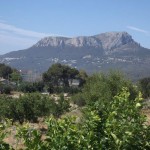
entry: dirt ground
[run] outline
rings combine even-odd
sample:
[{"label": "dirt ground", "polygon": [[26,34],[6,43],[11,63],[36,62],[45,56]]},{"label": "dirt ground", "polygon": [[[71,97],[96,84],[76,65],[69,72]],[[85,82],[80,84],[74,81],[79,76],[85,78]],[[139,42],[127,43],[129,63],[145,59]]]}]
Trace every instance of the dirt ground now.
[{"label": "dirt ground", "polygon": [[[17,130],[17,128],[21,125],[15,124],[17,125],[14,125],[9,128],[8,129],[7,131],[11,133],[4,139],[5,142],[10,144],[15,150],[20,150],[24,148],[23,142],[22,139],[16,138]],[[42,132],[42,138],[40,139],[44,139],[45,137],[44,131],[48,130],[47,129],[47,127],[42,118],[39,123],[28,123],[29,127],[32,129],[36,129]],[[25,125],[24,123],[23,125]]]},{"label": "dirt ground", "polygon": [[147,124],[150,125],[150,109],[145,109],[141,111],[143,112],[142,113],[147,116]]}]

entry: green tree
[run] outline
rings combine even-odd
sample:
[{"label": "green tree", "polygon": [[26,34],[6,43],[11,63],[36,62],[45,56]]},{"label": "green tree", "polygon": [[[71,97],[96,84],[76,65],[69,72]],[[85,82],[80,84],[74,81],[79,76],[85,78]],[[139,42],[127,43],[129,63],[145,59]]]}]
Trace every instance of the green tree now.
[{"label": "green tree", "polygon": [[138,83],[139,89],[140,89],[142,93],[144,98],[146,98],[150,97],[150,77],[145,77],[147,78],[142,78],[144,79],[139,80],[139,85]]},{"label": "green tree", "polygon": [[32,84],[34,83],[26,82],[22,82],[20,85],[19,83],[18,90],[25,93],[29,93],[36,92],[36,89],[34,85]]},{"label": "green tree", "polygon": [[101,108],[102,107],[106,104],[104,103],[109,103],[112,99],[117,93],[121,92],[123,86],[124,87],[128,87],[128,90],[129,88],[131,95],[130,93],[130,98],[133,99],[136,97],[137,93],[137,89],[133,86],[131,82],[126,79],[125,78],[121,72],[116,71],[112,71],[107,74],[100,73],[92,75],[93,76],[89,77],[82,91],[84,99],[85,99],[87,104],[95,104],[99,103]]},{"label": "green tree", "polygon": [[1,105],[0,114],[0,121],[1,121],[5,118],[12,119],[12,125],[15,121],[19,121],[19,122],[21,125],[24,121],[35,122],[37,121],[38,117],[45,117],[51,115],[55,115],[53,116],[57,117],[61,116],[64,113],[68,111],[70,106],[69,101],[70,100],[65,100],[63,96],[59,96],[61,97],[56,101],[47,95],[43,95],[39,93],[31,93],[29,94],[23,94],[25,95],[18,97],[20,98],[14,98],[4,95],[0,96],[0,107]]},{"label": "green tree", "polygon": [[0,64],[0,77],[2,77],[6,79],[9,79],[10,74],[13,72],[12,68],[4,64]]},{"label": "green tree", "polygon": [[79,73],[79,71],[77,69],[69,67],[70,66],[64,65],[57,63],[58,64],[53,64],[48,70],[47,72],[43,73],[43,81],[51,86],[52,86],[54,87],[52,88],[61,86],[65,87],[69,87],[69,80],[72,81],[72,80],[77,78],[77,76]]},{"label": "green tree", "polygon": [[88,79],[88,75],[87,74],[84,70],[80,70],[78,76],[79,82],[80,80],[79,86],[81,87],[85,84],[87,79]]},{"label": "green tree", "polygon": [[10,94],[12,90],[12,87],[9,85],[7,85],[0,83],[0,94]]},{"label": "green tree", "polygon": [[22,78],[20,74],[16,69],[15,71],[13,71],[10,75],[10,80],[14,82],[19,83],[22,81]]}]

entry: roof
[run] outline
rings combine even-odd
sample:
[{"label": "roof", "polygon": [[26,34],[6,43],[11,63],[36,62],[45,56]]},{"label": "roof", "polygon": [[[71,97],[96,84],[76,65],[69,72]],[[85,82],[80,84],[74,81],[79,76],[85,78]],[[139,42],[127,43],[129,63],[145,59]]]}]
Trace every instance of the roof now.
[{"label": "roof", "polygon": [[6,79],[2,78],[0,78],[0,82],[6,81]]}]

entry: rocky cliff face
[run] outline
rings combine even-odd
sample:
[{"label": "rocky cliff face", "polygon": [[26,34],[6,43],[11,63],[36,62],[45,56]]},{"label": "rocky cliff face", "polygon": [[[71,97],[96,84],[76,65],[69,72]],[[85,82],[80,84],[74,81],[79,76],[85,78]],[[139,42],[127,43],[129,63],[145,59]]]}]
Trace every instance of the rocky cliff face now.
[{"label": "rocky cliff face", "polygon": [[97,71],[105,71],[113,68],[122,70],[131,75],[140,78],[141,76],[145,76],[150,74],[149,63],[150,65],[150,50],[142,47],[138,43],[133,40],[131,35],[126,32],[109,32],[91,36],[82,36],[70,38],[66,37],[46,37],[42,39],[34,45],[28,49],[13,52],[0,56],[0,63],[5,63],[22,70],[35,70],[41,72],[45,71],[49,68],[51,64],[55,63],[59,63],[66,64],[79,69],[83,69],[91,73]]},{"label": "rocky cliff face", "polygon": [[69,47],[81,47],[86,46],[97,47],[101,47],[102,45],[101,46],[101,41],[99,40],[95,37],[76,37],[72,38],[60,37],[48,37],[44,38],[34,45],[34,47],[49,47],[47,46],[56,47],[64,47],[62,46]]},{"label": "rocky cliff face", "polygon": [[123,45],[132,43],[137,44],[127,32],[106,32],[108,33],[103,33],[98,35],[92,36],[81,36],[72,38],[60,37],[48,37],[44,38],[34,45],[34,47],[49,47],[47,46],[56,47],[68,47],[66,46],[75,47],[96,47],[103,48],[105,50],[109,50],[117,48]]},{"label": "rocky cliff face", "polygon": [[32,46],[35,47],[49,47],[47,46],[57,47],[62,46],[64,43],[68,38],[62,37],[46,37],[42,39],[34,45]]},{"label": "rocky cliff face", "polygon": [[103,49],[109,50],[114,49],[127,44],[132,44],[139,45],[131,38],[133,37],[126,32],[106,32],[108,33],[104,33],[96,36],[96,38],[97,38],[101,41]]}]

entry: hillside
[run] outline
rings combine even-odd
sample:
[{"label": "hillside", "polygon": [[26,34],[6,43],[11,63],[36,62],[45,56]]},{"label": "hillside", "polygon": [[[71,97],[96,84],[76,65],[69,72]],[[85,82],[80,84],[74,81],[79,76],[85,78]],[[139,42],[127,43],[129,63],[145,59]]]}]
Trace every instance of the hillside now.
[{"label": "hillside", "polygon": [[0,63],[5,63],[22,70],[33,70],[37,72],[43,72],[47,70],[51,64],[58,62],[61,63],[66,64],[79,69],[83,69],[90,73],[100,71],[106,71],[112,68],[123,70],[125,72],[135,79],[147,76],[150,74],[150,70],[149,66],[150,62],[150,50],[143,47],[138,43],[133,40],[131,35],[126,32],[109,32],[91,36],[82,36],[70,38],[66,37],[46,37],[37,42],[37,43],[29,48],[24,50],[14,51],[0,56]]}]

